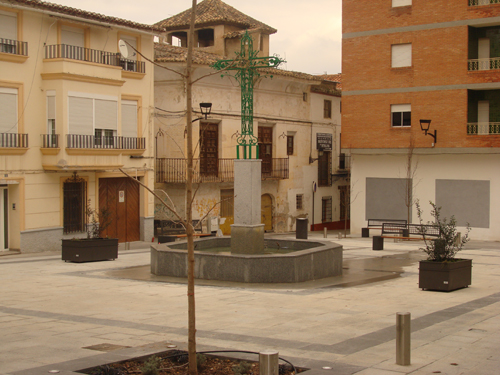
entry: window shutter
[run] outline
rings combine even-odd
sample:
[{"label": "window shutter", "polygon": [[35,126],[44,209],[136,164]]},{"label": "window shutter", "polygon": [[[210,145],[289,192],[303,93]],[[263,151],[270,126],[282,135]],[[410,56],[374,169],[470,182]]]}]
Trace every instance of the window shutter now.
[{"label": "window shutter", "polygon": [[0,11],[0,38],[10,39],[13,40],[17,40],[17,13],[7,12]]},{"label": "window shutter", "polygon": [[85,39],[84,30],[79,28],[71,27],[67,26],[63,26],[61,30],[61,43],[67,45],[82,47],[85,47]]},{"label": "window shutter", "polygon": [[55,119],[55,96],[48,96],[47,99],[47,118],[50,119]]},{"label": "window shutter", "polygon": [[137,129],[138,122],[137,101],[130,101],[122,100],[122,137],[132,137],[137,138],[138,134]]},{"label": "window shutter", "polygon": [[95,99],[95,128],[100,129],[117,130],[117,102],[109,100]]},{"label": "window shutter", "polygon": [[392,67],[404,67],[411,66],[412,62],[412,51],[411,44],[400,44],[396,45],[392,45]]},{"label": "window shutter", "polygon": [[74,97],[69,96],[69,134],[88,135],[94,135],[93,116],[93,99],[88,98]]},{"label": "window shutter", "polygon": [[17,115],[18,100],[17,96],[18,94],[17,89],[0,88],[0,133],[17,133],[17,124],[18,120]]},{"label": "window shutter", "polygon": [[396,105],[391,105],[391,112],[411,112],[411,104],[394,104]]}]

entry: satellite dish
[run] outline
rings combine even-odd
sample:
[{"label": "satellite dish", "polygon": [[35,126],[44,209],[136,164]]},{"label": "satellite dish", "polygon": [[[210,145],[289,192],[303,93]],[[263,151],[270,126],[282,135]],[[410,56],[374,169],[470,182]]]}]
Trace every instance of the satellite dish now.
[{"label": "satellite dish", "polygon": [[129,56],[129,50],[127,45],[126,42],[120,39],[118,44],[119,50],[121,54],[124,58],[128,58]]}]

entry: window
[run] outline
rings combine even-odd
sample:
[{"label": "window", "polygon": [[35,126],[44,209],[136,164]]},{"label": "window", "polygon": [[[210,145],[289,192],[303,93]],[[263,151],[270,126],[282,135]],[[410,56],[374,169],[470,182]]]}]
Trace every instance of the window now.
[{"label": "window", "polygon": [[56,120],[55,115],[56,109],[55,94],[54,90],[47,93],[47,140],[45,145],[44,143],[44,147],[58,147],[57,143],[56,126]]},{"label": "window", "polygon": [[412,0],[392,0],[392,7],[410,6],[412,5]]},{"label": "window", "polygon": [[89,95],[73,93],[69,93],[68,101],[69,123],[69,134],[95,137],[95,146],[112,146],[116,135],[117,129],[118,107],[117,98],[100,96],[95,98]]},{"label": "window", "polygon": [[308,97],[307,92],[303,92],[303,102],[307,102]]},{"label": "window", "polygon": [[391,65],[393,68],[402,67],[410,67],[412,64],[412,47],[411,43],[407,44],[402,44],[392,45],[392,60]]},{"label": "window", "polygon": [[332,198],[333,197],[330,196],[326,197],[322,197],[322,223],[327,223],[332,222]]},{"label": "window", "polygon": [[128,56],[122,56],[120,59],[120,65],[124,70],[129,71],[133,71],[133,72],[137,71],[137,52],[134,50],[138,50],[138,43],[137,38],[132,36],[126,35],[120,35],[120,39],[126,42],[127,47],[128,51]]},{"label": "window", "polygon": [[128,137],[137,138],[138,134],[138,102],[133,100],[121,100],[122,116],[122,137]]},{"label": "window", "polygon": [[287,155],[293,155],[294,151],[294,136],[292,135],[288,135],[287,138]]},{"label": "window", "polygon": [[411,104],[398,104],[394,105],[391,105],[391,109],[392,125],[394,127],[407,127],[411,126]]},{"label": "window", "polygon": [[17,135],[18,123],[18,90],[13,88],[4,88],[0,87],[0,147],[17,147],[18,143]]},{"label": "window", "polygon": [[206,47],[213,46],[214,44],[214,30],[212,29],[200,29],[202,30],[198,30],[198,47]]},{"label": "window", "polygon": [[318,186],[331,186],[331,174],[332,170],[331,157],[331,151],[323,151],[323,155],[320,155],[318,159]]},{"label": "window", "polygon": [[63,230],[65,234],[85,231],[86,221],[86,181],[78,177],[75,173],[72,177],[63,182]]},{"label": "window", "polygon": [[17,13],[11,12],[0,11],[0,52],[7,53],[16,54],[17,52],[16,48],[18,44],[14,42],[18,40],[17,31]]},{"label": "window", "polygon": [[296,209],[298,210],[302,210],[303,208],[303,194],[297,194],[296,197]]},{"label": "window", "polygon": [[324,118],[332,118],[332,104],[331,100],[324,100]]}]

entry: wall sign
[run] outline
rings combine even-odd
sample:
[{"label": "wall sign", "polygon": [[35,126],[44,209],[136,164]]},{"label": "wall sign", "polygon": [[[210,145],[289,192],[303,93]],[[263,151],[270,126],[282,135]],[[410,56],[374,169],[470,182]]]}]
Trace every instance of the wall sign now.
[{"label": "wall sign", "polygon": [[326,151],[331,151],[332,149],[332,134],[326,133],[317,133],[317,150]]},{"label": "wall sign", "polygon": [[125,201],[125,191],[119,191],[119,202],[122,203]]}]

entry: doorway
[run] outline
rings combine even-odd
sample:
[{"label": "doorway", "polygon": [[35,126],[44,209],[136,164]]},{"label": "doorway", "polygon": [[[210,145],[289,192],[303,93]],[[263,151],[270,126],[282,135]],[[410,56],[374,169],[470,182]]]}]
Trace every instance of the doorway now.
[{"label": "doorway", "polygon": [[8,187],[0,187],[0,251],[4,251],[9,249],[9,240],[8,235],[9,231],[8,220]]},{"label": "doorway", "polygon": [[272,209],[272,199],[271,195],[267,194],[265,194],[261,196],[261,223],[264,224],[264,230],[265,232],[269,232],[273,230]]},{"label": "doorway", "polygon": [[140,224],[139,215],[140,203],[139,184],[126,177],[124,178],[103,178],[99,179],[99,210],[108,209],[111,213],[111,223],[109,227],[103,231],[103,235],[112,238],[118,238],[120,243],[125,242],[140,241]]}]

